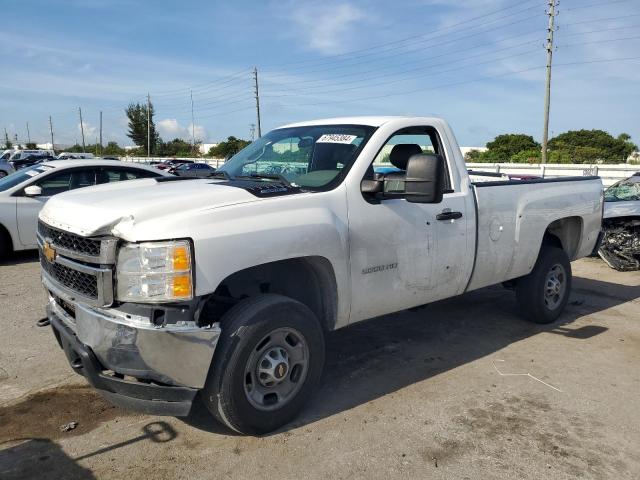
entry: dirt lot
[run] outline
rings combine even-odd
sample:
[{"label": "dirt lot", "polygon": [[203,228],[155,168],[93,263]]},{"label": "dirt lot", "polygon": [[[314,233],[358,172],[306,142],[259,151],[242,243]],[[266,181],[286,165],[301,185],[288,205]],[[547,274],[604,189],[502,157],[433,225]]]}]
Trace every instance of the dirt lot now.
[{"label": "dirt lot", "polygon": [[[202,416],[182,419],[142,416],[111,407],[70,370],[49,329],[34,325],[43,316],[45,297],[39,283],[35,256],[27,253],[0,267],[0,478],[130,478],[160,479],[175,478],[424,478],[489,479],[640,478],[640,273],[615,273],[596,258],[573,263],[575,281],[570,306],[558,324],[542,327],[519,320],[513,293],[496,286],[433,305],[421,310],[388,316],[336,332],[328,338],[328,362],[322,388],[299,420],[276,434],[260,438],[237,437]],[[63,433],[60,426],[77,421],[77,428]]]}]

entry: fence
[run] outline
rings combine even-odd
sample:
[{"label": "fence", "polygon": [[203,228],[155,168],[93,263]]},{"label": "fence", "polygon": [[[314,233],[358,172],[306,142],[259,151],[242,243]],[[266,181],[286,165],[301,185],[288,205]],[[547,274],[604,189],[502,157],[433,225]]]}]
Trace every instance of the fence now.
[{"label": "fence", "polygon": [[224,159],[205,158],[183,157],[132,157],[126,156],[124,157],[119,157],[119,160],[124,161],[137,163],[160,162],[165,162],[171,160],[186,160],[193,161],[201,163],[206,163],[215,168],[217,168],[225,163]]},{"label": "fence", "polygon": [[[545,178],[553,178],[567,176],[601,176],[604,186],[609,186],[622,179],[629,177],[634,173],[640,171],[640,165],[619,164],[615,165],[611,164],[547,164],[543,165],[535,164],[525,164],[503,163],[498,164],[480,163],[467,163],[468,169],[508,174],[533,175]],[[216,168],[224,164],[225,159],[214,159],[179,157],[174,158],[158,157],[120,157],[120,160],[139,163],[144,163],[152,161],[162,162],[174,159],[183,160],[189,160],[206,163]]]},{"label": "fence", "polygon": [[531,175],[539,176],[545,178],[554,178],[568,176],[601,176],[604,186],[609,186],[622,179],[629,177],[634,173],[640,171],[640,166],[636,165],[620,164],[615,165],[605,164],[590,165],[586,164],[547,164],[543,165],[535,164],[524,164],[502,163],[498,164],[476,163],[467,163],[467,167],[473,170],[488,171],[498,173],[510,174]]}]

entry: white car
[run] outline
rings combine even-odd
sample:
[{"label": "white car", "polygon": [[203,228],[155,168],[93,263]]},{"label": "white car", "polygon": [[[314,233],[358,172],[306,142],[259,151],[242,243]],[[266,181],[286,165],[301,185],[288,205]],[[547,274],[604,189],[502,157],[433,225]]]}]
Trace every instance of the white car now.
[{"label": "white car", "polygon": [[62,152],[56,157],[58,160],[79,159],[93,159],[95,158],[93,154],[89,153],[67,152]]},{"label": "white car", "polygon": [[37,248],[36,230],[38,213],[46,201],[52,196],[62,192],[88,186],[125,180],[166,176],[164,172],[144,165],[105,160],[87,162],[86,160],[66,160],[45,162],[13,173],[0,179],[0,257],[12,251],[24,250]]},{"label": "white car", "polygon": [[620,271],[640,270],[640,171],[635,174],[613,185],[606,189],[603,219],[603,228],[604,236],[598,253],[609,266]]}]

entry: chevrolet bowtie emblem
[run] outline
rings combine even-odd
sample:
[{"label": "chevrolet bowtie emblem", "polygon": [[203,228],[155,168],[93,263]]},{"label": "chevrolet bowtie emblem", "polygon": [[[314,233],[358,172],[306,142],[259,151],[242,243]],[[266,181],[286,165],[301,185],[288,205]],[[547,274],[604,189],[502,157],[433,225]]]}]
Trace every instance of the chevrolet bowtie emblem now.
[{"label": "chevrolet bowtie emblem", "polygon": [[45,241],[44,245],[43,246],[43,254],[47,261],[51,263],[55,261],[56,257],[56,252],[55,248],[53,248],[49,242]]}]

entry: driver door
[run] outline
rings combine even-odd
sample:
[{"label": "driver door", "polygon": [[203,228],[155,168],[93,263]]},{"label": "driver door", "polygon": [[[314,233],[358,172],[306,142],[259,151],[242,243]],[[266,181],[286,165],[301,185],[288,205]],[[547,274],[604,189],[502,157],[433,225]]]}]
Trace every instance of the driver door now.
[{"label": "driver door", "polygon": [[[354,190],[349,192],[349,225],[351,260],[352,298],[350,323],[428,303],[460,293],[464,288],[466,279],[457,273],[460,265],[467,261],[466,214],[457,219],[443,220],[443,212],[466,212],[464,195],[450,190],[445,194],[441,203],[434,204],[410,203],[402,197],[375,199]],[[398,133],[390,138],[379,154],[374,164],[387,166],[385,170],[392,180],[385,183],[385,191],[394,192],[404,191],[404,181],[400,180],[409,157],[420,151],[425,154],[442,152],[442,147],[436,145],[436,132],[422,135]],[[408,158],[397,158],[392,153],[395,147]],[[390,153],[396,165],[389,165]],[[368,173],[373,176],[372,167]]]}]

